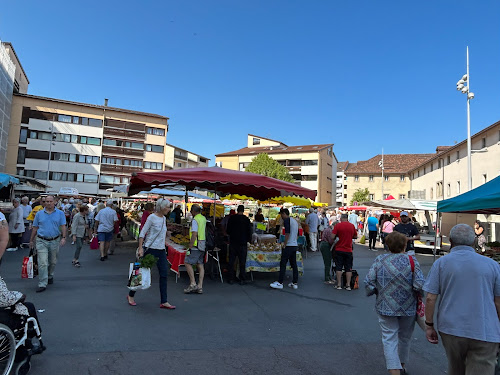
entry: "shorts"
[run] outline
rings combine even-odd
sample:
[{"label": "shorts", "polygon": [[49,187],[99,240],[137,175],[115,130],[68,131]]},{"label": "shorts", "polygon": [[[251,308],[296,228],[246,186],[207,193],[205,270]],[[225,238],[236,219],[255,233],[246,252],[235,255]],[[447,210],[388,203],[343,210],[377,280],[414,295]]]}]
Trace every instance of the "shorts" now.
[{"label": "shorts", "polygon": [[335,251],[335,265],[336,271],[342,271],[343,268],[346,272],[350,272],[352,270],[353,262],[353,255],[351,252]]},{"label": "shorts", "polygon": [[111,232],[98,232],[98,241],[101,242],[109,242],[112,240],[113,236],[113,231],[109,231]]},{"label": "shorts", "polygon": [[205,252],[200,250],[196,248],[192,249],[190,249],[190,254],[185,257],[184,263],[187,264],[193,265],[198,264],[203,264],[204,262],[204,258]]}]

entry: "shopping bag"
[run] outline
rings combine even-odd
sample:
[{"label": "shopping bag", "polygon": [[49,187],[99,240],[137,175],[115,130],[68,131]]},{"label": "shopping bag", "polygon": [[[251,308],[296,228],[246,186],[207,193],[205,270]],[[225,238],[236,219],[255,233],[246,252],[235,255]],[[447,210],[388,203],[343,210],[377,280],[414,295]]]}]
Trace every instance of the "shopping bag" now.
[{"label": "shopping bag", "polygon": [[93,236],[91,241],[90,244],[90,249],[94,250],[99,249],[99,242],[97,236]]},{"label": "shopping bag", "polygon": [[361,244],[365,244],[366,240],[365,234],[364,236],[363,234],[359,242]]},{"label": "shopping bag", "polygon": [[28,269],[29,257],[25,256],[23,259],[22,266],[22,278],[28,278]]},{"label": "shopping bag", "polygon": [[33,261],[33,257],[31,256],[28,257],[27,270],[27,274],[28,278],[32,279],[34,276],[34,272],[33,265],[34,267]]},{"label": "shopping bag", "polygon": [[151,285],[151,272],[149,268],[141,268],[139,263],[130,263],[129,268],[129,278],[127,286],[131,291],[148,289]]}]

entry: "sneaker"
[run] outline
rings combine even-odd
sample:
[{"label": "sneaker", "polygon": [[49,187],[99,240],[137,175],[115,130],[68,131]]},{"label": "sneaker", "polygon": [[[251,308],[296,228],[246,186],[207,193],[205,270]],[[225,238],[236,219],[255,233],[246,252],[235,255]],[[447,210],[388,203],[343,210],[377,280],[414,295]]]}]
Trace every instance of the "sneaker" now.
[{"label": "sneaker", "polygon": [[12,252],[18,251],[17,250],[17,248],[9,248],[5,251]]},{"label": "sneaker", "polygon": [[370,249],[375,252],[378,252],[378,249],[374,248]]},{"label": "sneaker", "polygon": [[76,243],[73,241],[72,240],[71,245],[74,245]]},{"label": "sneaker", "polygon": [[338,290],[342,290],[342,287],[341,286],[337,286],[336,289]]},{"label": "sneaker", "polygon": [[350,286],[348,286],[345,288],[347,291],[351,291],[352,290]]},{"label": "sneaker", "polygon": [[283,284],[278,282],[279,281],[276,281],[271,284],[270,285],[271,288],[276,289],[283,289]]},{"label": "sneaker", "polygon": [[298,289],[298,285],[295,283],[289,283],[288,285],[289,287],[294,289]]}]

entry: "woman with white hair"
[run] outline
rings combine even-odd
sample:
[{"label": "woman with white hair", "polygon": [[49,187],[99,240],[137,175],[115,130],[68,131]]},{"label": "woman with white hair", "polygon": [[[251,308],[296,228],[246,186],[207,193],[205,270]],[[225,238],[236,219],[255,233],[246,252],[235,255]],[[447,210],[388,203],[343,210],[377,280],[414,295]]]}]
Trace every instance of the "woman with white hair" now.
[{"label": "woman with white hair", "polygon": [[[159,199],[156,203],[155,212],[148,216],[145,224],[140,233],[139,238],[138,256],[141,257],[148,254],[155,256],[158,260],[157,264],[160,278],[160,295],[161,299],[160,308],[169,309],[175,309],[176,307],[167,302],[167,285],[168,267],[166,255],[166,242],[167,234],[166,217],[171,210],[172,204],[168,199]],[[134,299],[135,291],[129,291],[129,295],[127,296],[127,300],[130,306],[135,306],[137,305]]]},{"label": "woman with white hair", "polygon": [[11,247],[6,251],[16,251],[20,247],[21,233],[24,233],[25,229],[23,215],[23,210],[20,204],[20,199],[15,197],[12,201],[14,208],[9,217],[9,232],[11,240]]}]

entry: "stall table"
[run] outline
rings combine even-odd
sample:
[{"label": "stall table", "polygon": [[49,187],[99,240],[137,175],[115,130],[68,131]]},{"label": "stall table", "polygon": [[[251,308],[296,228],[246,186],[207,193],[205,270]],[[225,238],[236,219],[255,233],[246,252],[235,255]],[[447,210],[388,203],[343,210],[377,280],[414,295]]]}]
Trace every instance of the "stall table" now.
[{"label": "stall table", "polygon": [[178,278],[180,270],[179,271],[180,266],[184,266],[184,261],[186,254],[186,249],[182,246],[172,243],[168,243],[168,252],[167,259],[171,266],[171,270],[176,274],[176,283]]},{"label": "stall table", "polygon": [[[247,251],[246,272],[250,272],[253,281],[252,271],[263,272],[279,272],[280,268],[281,255],[281,251],[274,251],[270,252],[262,251]],[[296,257],[299,274],[302,276],[304,271],[302,254],[298,250],[296,253]],[[288,264],[287,270],[291,270],[291,268]]]},{"label": "stall table", "polygon": [[137,239],[139,238],[140,230],[140,222],[135,220],[136,219],[129,218],[127,224],[127,230],[129,234],[132,238]]}]

